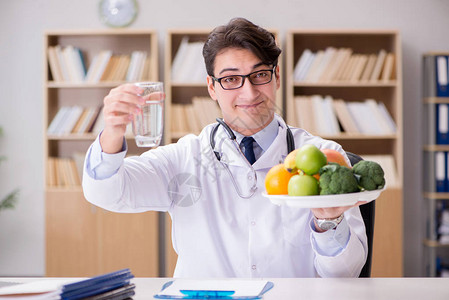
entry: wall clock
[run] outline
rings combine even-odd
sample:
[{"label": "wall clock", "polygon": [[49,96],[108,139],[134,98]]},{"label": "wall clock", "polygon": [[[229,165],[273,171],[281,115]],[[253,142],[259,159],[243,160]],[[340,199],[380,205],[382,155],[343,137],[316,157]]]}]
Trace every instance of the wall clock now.
[{"label": "wall clock", "polygon": [[129,25],[136,19],[138,11],[138,5],[136,0],[100,0],[99,11],[101,21],[108,26],[113,27],[125,27]]}]

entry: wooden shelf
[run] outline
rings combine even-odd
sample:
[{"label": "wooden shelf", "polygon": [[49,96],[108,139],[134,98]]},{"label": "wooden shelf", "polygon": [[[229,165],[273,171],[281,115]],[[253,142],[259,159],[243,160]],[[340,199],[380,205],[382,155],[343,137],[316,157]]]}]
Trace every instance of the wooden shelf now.
[{"label": "wooden shelf", "polygon": [[297,87],[340,87],[344,88],[357,87],[396,87],[398,82],[394,81],[383,82],[379,82],[375,81],[377,82],[319,82],[315,83],[305,82],[294,82],[294,86]]},{"label": "wooden shelf", "polygon": [[85,83],[72,83],[60,82],[50,81],[48,82],[47,83],[47,87],[56,89],[59,88],[73,88],[77,89],[96,88],[113,88],[119,85],[126,83],[127,82],[122,81],[118,82],[101,82],[93,84]]},{"label": "wooden shelf", "polygon": [[[86,277],[108,272],[127,267],[132,269],[134,275],[144,277],[159,276],[158,227],[158,212],[139,214],[116,214],[105,211],[87,202],[83,195],[82,187],[78,185],[69,185],[49,186],[51,180],[45,183],[46,213],[46,275],[57,277]],[[45,174],[54,174],[57,163],[61,172],[63,160],[84,154],[92,142],[96,137],[96,133],[55,135],[47,134],[47,129],[59,110],[62,106],[100,107],[109,90],[126,82],[120,81],[91,83],[57,82],[53,80],[47,56],[47,49],[58,44],[63,48],[71,45],[80,49],[85,60],[86,67],[90,66],[95,55],[104,50],[110,50],[115,54],[131,55],[132,51],[144,51],[148,53],[150,67],[145,77],[157,82],[159,70],[157,34],[152,30],[107,29],[109,30],[76,30],[50,31],[45,33],[44,79],[44,118],[43,127]],[[129,152],[139,154],[148,149],[140,149],[129,142]],[[69,172],[73,181],[76,171],[73,166]],[[52,177],[58,183],[57,175]]]},{"label": "wooden shelf", "polygon": [[[390,199],[390,205],[385,205],[380,201],[376,201],[376,217],[373,264],[372,276],[402,276],[402,243],[396,241],[402,241],[402,220],[403,216],[402,205],[403,161],[403,140],[402,123],[403,117],[401,47],[399,33],[395,30],[357,30],[353,29],[343,30],[333,29],[329,30],[323,29],[294,29],[287,32],[286,52],[286,104],[285,108],[287,123],[298,127],[295,105],[295,97],[317,95],[330,96],[334,99],[342,99],[347,102],[360,102],[366,99],[373,99],[384,104],[396,124],[396,133],[387,135],[348,134],[344,132],[336,135],[317,134],[324,138],[337,141],[345,150],[362,155],[392,155],[396,164],[399,187],[389,191],[382,196]],[[340,48],[350,48],[354,54],[377,54],[382,49],[389,53],[393,53],[395,66],[392,79],[385,81],[379,80],[335,81],[321,81],[315,82],[299,81],[294,78],[295,67],[304,50],[309,49],[314,54],[329,47]],[[388,215],[392,217],[381,221],[380,217]]]},{"label": "wooden shelf", "polygon": [[424,151],[434,152],[443,151],[449,151],[449,145],[424,145],[423,148]]},{"label": "wooden shelf", "polygon": [[449,192],[444,193],[440,192],[424,192],[423,197],[427,199],[434,200],[449,200]]},{"label": "wooden shelf", "polygon": [[424,98],[424,103],[429,104],[436,104],[438,103],[449,104],[449,97],[426,97],[428,98]]},{"label": "wooden shelf", "polygon": [[435,248],[449,248],[449,244],[443,244],[437,241],[431,240],[424,240],[423,244],[428,247]]}]

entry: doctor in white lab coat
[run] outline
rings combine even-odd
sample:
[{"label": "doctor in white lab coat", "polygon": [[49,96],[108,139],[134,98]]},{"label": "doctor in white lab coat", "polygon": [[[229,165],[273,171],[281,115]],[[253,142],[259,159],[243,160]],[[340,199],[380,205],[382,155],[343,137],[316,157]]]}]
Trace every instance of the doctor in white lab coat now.
[{"label": "doctor in white lab coat", "polygon": [[[105,128],[87,152],[83,180],[84,195],[89,202],[109,210],[119,212],[167,211],[172,219],[172,234],[173,246],[178,255],[174,277],[358,277],[367,257],[367,242],[363,220],[358,207],[339,207],[323,209],[295,208],[275,205],[263,196],[265,176],[269,169],[284,159],[287,154],[287,126],[282,118],[274,113],[276,92],[280,85],[278,58],[281,51],[276,45],[272,34],[244,19],[232,19],[228,24],[216,28],[210,35],[203,49],[208,74],[207,81],[210,97],[219,103],[225,122],[236,136],[236,141],[231,140],[223,125],[211,124],[205,127],[199,136],[187,135],[176,143],[150,150],[137,157],[125,158],[127,147],[124,137],[126,126],[138,110],[138,104],[145,100],[137,96],[141,91],[131,83],[114,88],[104,100]],[[303,129],[291,128],[296,147],[309,144],[344,152],[339,144],[312,135]],[[240,140],[248,136],[254,137],[253,150],[257,160],[251,165],[239,149]],[[316,219],[333,219],[337,227],[327,230],[319,227]],[[216,131],[211,142],[211,131],[216,128]],[[214,152],[220,154],[220,162]]]}]

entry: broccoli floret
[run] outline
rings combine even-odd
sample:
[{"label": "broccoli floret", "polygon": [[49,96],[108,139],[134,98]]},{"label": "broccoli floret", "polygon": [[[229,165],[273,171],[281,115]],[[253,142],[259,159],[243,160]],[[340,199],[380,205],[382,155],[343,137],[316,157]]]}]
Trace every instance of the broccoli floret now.
[{"label": "broccoli floret", "polygon": [[381,166],[377,163],[373,161],[360,161],[354,165],[352,170],[358,179],[359,184],[363,189],[368,190],[374,190],[379,189],[384,187],[385,183],[384,172]]},{"label": "broccoli floret", "polygon": [[320,172],[319,186],[320,184],[320,194],[323,195],[336,194],[340,194],[358,192],[359,190],[358,182],[353,173],[350,169],[344,166],[341,166],[335,163],[329,163],[321,168],[319,174]]}]

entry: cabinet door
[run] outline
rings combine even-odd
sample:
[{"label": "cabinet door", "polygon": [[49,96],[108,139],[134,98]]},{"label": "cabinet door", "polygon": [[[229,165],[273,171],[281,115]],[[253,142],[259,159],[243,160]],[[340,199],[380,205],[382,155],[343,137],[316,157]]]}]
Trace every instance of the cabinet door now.
[{"label": "cabinet door", "polygon": [[97,248],[97,219],[98,209],[85,200],[81,191],[53,190],[46,193],[46,245],[47,249],[46,254],[46,276],[64,276],[69,277],[88,276],[92,276],[99,273],[98,263],[99,254]]},{"label": "cabinet door", "polygon": [[99,262],[101,266],[101,272],[104,273],[124,268],[130,268],[133,274],[140,277],[158,277],[158,212],[150,212],[135,214],[114,213],[99,209],[98,220],[99,258]]},{"label": "cabinet door", "polygon": [[402,200],[402,190],[398,188],[389,188],[382,193],[380,197],[376,200],[375,221],[373,244],[373,256],[371,277],[403,277],[402,263],[403,243],[403,222],[402,213],[403,209]]}]

